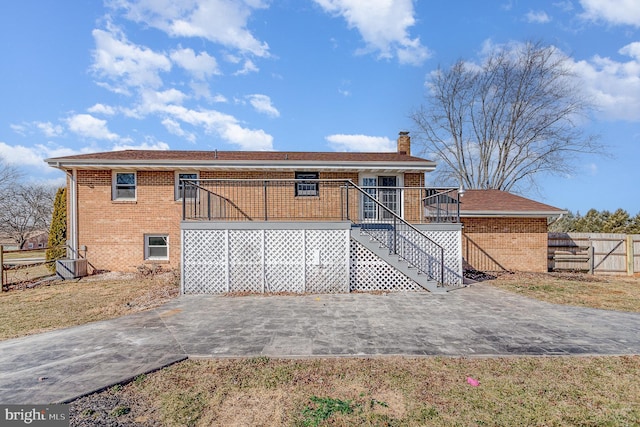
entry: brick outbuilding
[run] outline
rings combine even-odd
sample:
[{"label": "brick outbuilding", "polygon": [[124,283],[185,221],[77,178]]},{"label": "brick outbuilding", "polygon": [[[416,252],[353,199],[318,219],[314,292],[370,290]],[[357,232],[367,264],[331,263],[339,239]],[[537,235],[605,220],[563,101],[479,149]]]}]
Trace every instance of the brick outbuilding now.
[{"label": "brick outbuilding", "polygon": [[548,221],[563,215],[566,211],[507,192],[496,190],[466,190],[460,197],[460,216],[463,227],[462,247],[464,260],[469,267],[483,271],[501,271],[505,270],[539,272],[547,272]]}]

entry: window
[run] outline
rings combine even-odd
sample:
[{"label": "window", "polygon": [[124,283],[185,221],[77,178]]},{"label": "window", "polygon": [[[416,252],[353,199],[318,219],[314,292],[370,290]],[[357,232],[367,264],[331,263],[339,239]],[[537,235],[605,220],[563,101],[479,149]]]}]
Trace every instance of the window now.
[{"label": "window", "polygon": [[[199,179],[199,173],[190,173],[176,172],[175,177],[175,200],[182,200],[183,190],[183,182],[180,180],[195,180]],[[197,188],[190,186],[186,186],[187,194],[184,195],[188,199],[195,199],[197,196]]]},{"label": "window", "polygon": [[[319,196],[319,184],[317,181],[319,178],[319,172],[295,172],[295,177],[296,181],[295,188],[295,196]],[[303,181],[305,180],[317,180],[315,181]]]},{"label": "window", "polygon": [[113,178],[112,196],[113,200],[136,200],[136,172],[115,172]]},{"label": "window", "polygon": [[169,260],[168,248],[169,250],[168,239],[168,235],[155,234],[153,235],[145,235],[145,260]]}]

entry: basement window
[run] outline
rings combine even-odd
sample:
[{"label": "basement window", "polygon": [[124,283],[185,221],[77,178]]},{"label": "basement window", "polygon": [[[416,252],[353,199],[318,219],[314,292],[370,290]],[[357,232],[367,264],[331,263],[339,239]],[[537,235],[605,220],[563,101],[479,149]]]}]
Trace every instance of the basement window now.
[{"label": "basement window", "polygon": [[[295,196],[305,197],[308,196],[319,196],[319,184],[317,180],[319,179],[319,172],[295,172],[295,177],[296,181],[295,188]],[[311,181],[304,181],[309,180]]]},{"label": "basement window", "polygon": [[145,236],[145,260],[168,260],[169,256],[168,252],[169,248],[168,239],[168,235],[162,234],[150,234]]}]

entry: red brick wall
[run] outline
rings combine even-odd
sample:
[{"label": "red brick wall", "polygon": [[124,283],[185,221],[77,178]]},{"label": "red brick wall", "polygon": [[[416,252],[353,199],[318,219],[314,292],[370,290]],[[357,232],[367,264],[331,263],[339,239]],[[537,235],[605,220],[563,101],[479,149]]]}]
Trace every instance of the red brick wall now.
[{"label": "red brick wall", "polygon": [[[112,201],[112,170],[79,170],[77,174],[78,188],[78,225],[79,247],[86,246],[86,256],[91,268],[100,270],[133,271],[139,266],[145,264],[159,264],[171,268],[178,268],[180,260],[180,223],[182,211],[182,202],[175,201],[174,188],[175,171],[136,171],[137,192],[135,201]],[[201,179],[294,179],[294,172],[256,172],[203,171],[199,174]],[[144,234],[167,234],[169,238],[169,261],[144,261]],[[339,173],[320,173],[320,179],[350,179],[357,184],[358,173]],[[295,215],[300,203],[291,199],[292,203],[281,204],[288,212],[281,212],[282,217],[288,220],[295,220]],[[321,200],[324,205],[334,207],[337,211],[340,207],[339,193],[334,193],[335,200]],[[288,193],[282,195],[289,198],[293,193],[293,187],[289,186],[282,190]],[[358,208],[357,203],[351,202],[352,215],[356,215]],[[245,199],[245,203],[251,203],[251,197]]]},{"label": "red brick wall", "polygon": [[548,235],[546,218],[513,218],[462,218],[463,228],[463,256],[466,262],[473,268],[484,271],[496,271],[505,270],[539,272],[547,272],[547,255]]},{"label": "red brick wall", "polygon": [[163,263],[177,268],[180,258],[180,227],[181,203],[174,200],[174,171],[159,172],[137,171],[137,194],[136,201],[111,201],[112,171],[86,171],[80,170],[77,175],[78,183],[78,213],[79,245],[87,247],[87,260],[94,269],[130,271],[145,263],[144,256],[144,234],[167,234],[169,238],[169,261],[154,261],[154,263]]}]

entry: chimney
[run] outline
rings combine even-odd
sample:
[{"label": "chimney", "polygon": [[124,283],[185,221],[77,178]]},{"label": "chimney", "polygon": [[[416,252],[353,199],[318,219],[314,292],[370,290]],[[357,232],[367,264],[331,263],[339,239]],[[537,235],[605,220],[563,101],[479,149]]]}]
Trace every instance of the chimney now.
[{"label": "chimney", "polygon": [[398,154],[411,155],[411,143],[409,133],[408,131],[400,131],[397,141],[397,150]]}]

